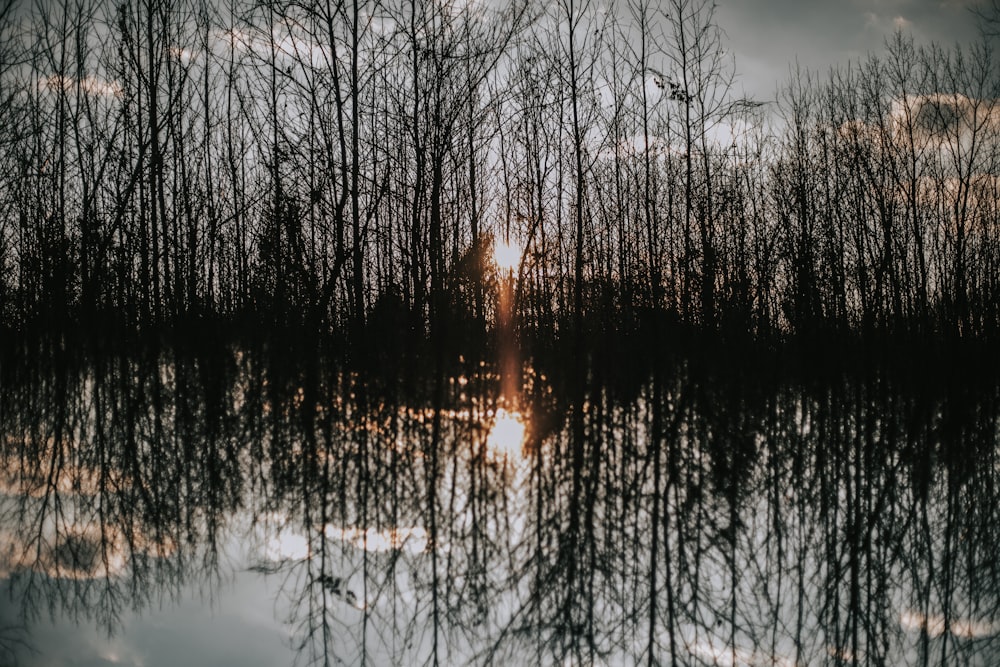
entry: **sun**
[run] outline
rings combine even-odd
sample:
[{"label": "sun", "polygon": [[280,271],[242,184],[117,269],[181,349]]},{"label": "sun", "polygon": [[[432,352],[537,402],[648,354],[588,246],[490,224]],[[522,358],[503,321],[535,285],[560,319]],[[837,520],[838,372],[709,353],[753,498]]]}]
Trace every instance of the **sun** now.
[{"label": "sun", "polygon": [[494,261],[501,270],[511,271],[519,265],[521,257],[522,249],[517,243],[512,240],[505,242],[498,238],[494,241]]},{"label": "sun", "polygon": [[521,415],[516,412],[509,412],[503,408],[499,408],[496,412],[494,422],[487,438],[487,449],[498,457],[520,458],[526,429]]}]

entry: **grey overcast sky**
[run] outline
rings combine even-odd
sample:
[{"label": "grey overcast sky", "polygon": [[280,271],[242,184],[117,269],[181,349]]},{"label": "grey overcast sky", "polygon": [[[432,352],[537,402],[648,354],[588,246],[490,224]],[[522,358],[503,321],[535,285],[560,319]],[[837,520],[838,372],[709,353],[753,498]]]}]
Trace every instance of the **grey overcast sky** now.
[{"label": "grey overcast sky", "polygon": [[944,46],[968,43],[979,38],[978,20],[971,10],[980,0],[718,0],[717,21],[726,34],[725,45],[735,53],[737,75],[736,88],[758,99],[773,99],[778,86],[788,78],[789,69],[797,60],[801,66],[825,75],[830,67],[883,51],[886,39],[898,28],[913,36],[918,45],[935,41]]}]

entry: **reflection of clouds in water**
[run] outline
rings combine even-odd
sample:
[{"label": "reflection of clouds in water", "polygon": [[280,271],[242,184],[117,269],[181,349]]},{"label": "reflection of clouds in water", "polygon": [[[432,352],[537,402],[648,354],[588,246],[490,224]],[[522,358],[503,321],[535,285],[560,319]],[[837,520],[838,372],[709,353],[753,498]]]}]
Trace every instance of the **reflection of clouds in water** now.
[{"label": "reflection of clouds in water", "polygon": [[899,620],[900,626],[905,630],[911,632],[926,632],[932,639],[944,635],[946,626],[949,633],[958,638],[973,639],[989,637],[1000,633],[1000,622],[957,617],[946,620],[944,616],[936,613],[928,615],[912,610],[906,610],[900,613]]},{"label": "reflection of clouds in water", "polygon": [[132,529],[131,537],[117,527],[109,526],[101,527],[90,522],[81,520],[66,526],[56,526],[49,522],[41,534],[29,537],[8,533],[0,534],[6,546],[0,553],[0,577],[6,578],[22,570],[33,570],[55,579],[82,580],[120,577],[126,573],[133,555],[138,554],[154,558],[167,558],[175,553],[176,548],[171,539],[154,540]]},{"label": "reflection of clouds in water", "polygon": [[[427,532],[423,527],[373,528],[346,528],[327,524],[322,531],[322,536],[326,539],[350,548],[370,553],[405,552],[412,554],[424,553],[427,549],[429,541]],[[269,527],[261,523],[255,523],[254,530],[264,545],[262,554],[268,561],[304,561],[317,556],[317,547],[311,543],[308,534],[300,528],[295,528],[290,525],[286,516],[282,514],[274,514],[268,519],[277,518],[273,526]]]},{"label": "reflection of clouds in water", "polygon": [[[7,578],[18,572],[31,570],[55,579],[82,580],[121,577],[127,570],[133,555],[155,558],[166,558],[176,553],[176,544],[171,536],[150,537],[143,527],[134,523],[140,517],[131,516],[108,520],[101,518],[100,499],[130,488],[120,471],[113,469],[102,472],[90,466],[65,464],[51,468],[36,461],[22,466],[15,465],[0,473],[0,516],[9,522],[13,517],[29,518],[28,524],[8,523],[0,534],[0,577]],[[42,450],[43,457],[59,457],[50,445]]]},{"label": "reflection of clouds in water", "polygon": [[[761,650],[741,645],[741,640],[737,639],[735,643],[731,643],[728,637],[722,637],[691,625],[686,625],[681,628],[680,637],[689,656],[698,659],[700,664],[707,664],[719,667],[796,667],[795,661],[787,656],[769,654]],[[668,638],[662,638],[663,644],[669,644]]]},{"label": "reflection of clouds in water", "polygon": [[[381,530],[374,528],[345,528],[329,525],[323,529],[323,534],[327,539],[344,543],[354,548],[372,553],[378,553],[394,551],[404,551],[414,554],[425,552],[428,543],[426,530],[420,527],[385,529]],[[264,551],[264,556],[270,560],[304,560],[313,556],[313,549],[307,536],[283,527],[274,535],[268,539]]]},{"label": "reflection of clouds in water", "polygon": [[[0,472],[0,496],[4,496],[40,499],[53,494],[68,495],[94,496],[110,490],[124,490],[129,488],[130,482],[121,470],[111,469],[103,472],[92,466],[64,464],[57,474],[53,475],[51,470],[43,462],[30,466],[20,466]],[[46,455],[57,455],[51,448],[44,449]]]},{"label": "reflection of clouds in water", "polygon": [[[147,531],[156,528],[142,525],[142,517],[129,512],[122,516],[111,499],[118,499],[134,490],[129,476],[116,466],[101,467],[80,461],[86,449],[70,439],[57,440],[52,437],[36,439],[25,433],[22,437],[6,436],[6,445],[26,448],[32,456],[8,459],[8,465],[0,473],[0,517],[5,520],[0,551],[0,577],[9,577],[18,572],[29,570],[41,573],[53,579],[76,580],[120,578],[126,572],[133,557],[168,558],[177,551],[173,537],[164,533],[152,537]],[[88,433],[80,433],[79,442],[86,442]],[[92,397],[88,380],[86,398]]]},{"label": "reflection of clouds in water", "polygon": [[101,532],[91,529],[85,529],[78,532],[71,532],[57,536],[54,542],[43,552],[40,560],[34,566],[54,578],[77,579],[86,579],[117,576],[126,568],[127,560],[123,546],[115,541],[107,542]]},{"label": "reflection of clouds in water", "polygon": [[287,560],[303,560],[310,557],[311,552],[308,538],[303,535],[286,530],[282,530],[269,540],[265,548],[265,557],[273,561]]},{"label": "reflection of clouds in water", "polygon": [[428,537],[425,529],[420,527],[380,529],[342,528],[328,525],[324,529],[324,534],[328,539],[343,541],[361,550],[375,553],[401,550],[414,554],[422,553],[426,550],[428,543]]}]

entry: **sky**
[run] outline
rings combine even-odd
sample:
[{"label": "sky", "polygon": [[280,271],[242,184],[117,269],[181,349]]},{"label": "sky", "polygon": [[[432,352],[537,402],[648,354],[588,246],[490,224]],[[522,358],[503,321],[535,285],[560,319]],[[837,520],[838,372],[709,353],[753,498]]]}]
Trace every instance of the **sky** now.
[{"label": "sky", "polygon": [[724,31],[726,48],[732,49],[736,62],[736,90],[760,100],[774,99],[778,86],[788,78],[790,67],[796,63],[823,76],[834,66],[884,51],[885,41],[898,29],[912,35],[917,45],[935,42],[948,47],[977,40],[980,35],[978,20],[971,9],[985,0],[718,0],[717,22]]}]

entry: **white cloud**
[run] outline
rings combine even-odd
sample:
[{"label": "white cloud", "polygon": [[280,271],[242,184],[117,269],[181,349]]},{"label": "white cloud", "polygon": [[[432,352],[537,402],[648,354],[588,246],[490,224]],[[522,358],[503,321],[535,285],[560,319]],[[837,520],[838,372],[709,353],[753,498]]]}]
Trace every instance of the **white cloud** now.
[{"label": "white cloud", "polygon": [[78,90],[89,95],[119,97],[123,91],[118,81],[108,81],[95,76],[90,76],[80,79],[57,75],[53,75],[41,80],[41,86],[46,89],[55,90],[62,90],[66,92],[74,92]]}]

